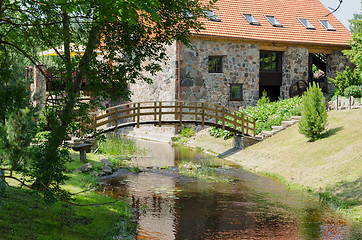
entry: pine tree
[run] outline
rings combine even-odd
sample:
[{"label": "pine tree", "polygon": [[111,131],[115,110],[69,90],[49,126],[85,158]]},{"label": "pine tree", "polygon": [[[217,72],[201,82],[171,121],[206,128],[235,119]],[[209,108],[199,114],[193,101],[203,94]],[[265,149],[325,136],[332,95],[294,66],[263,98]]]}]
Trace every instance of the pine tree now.
[{"label": "pine tree", "polygon": [[299,132],[304,135],[312,141],[314,141],[320,138],[322,134],[325,130],[327,122],[327,117],[325,99],[321,90],[317,84],[313,83],[312,85],[310,84],[306,92],[303,96],[302,111],[302,117],[300,121],[298,126],[299,128]]}]

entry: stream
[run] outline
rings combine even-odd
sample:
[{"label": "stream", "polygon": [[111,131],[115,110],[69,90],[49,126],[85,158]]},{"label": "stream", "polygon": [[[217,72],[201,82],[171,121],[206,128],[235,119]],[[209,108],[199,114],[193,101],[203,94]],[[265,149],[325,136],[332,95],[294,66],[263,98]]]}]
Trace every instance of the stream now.
[{"label": "stream", "polygon": [[[112,175],[102,178],[103,186],[102,190],[115,198],[127,198],[132,207],[136,209],[137,239],[163,239],[167,240],[178,239],[297,239],[361,239],[353,225],[329,206],[307,192],[291,190],[278,181],[270,177],[257,175],[246,171],[233,163],[193,150],[180,146],[173,147],[165,143],[136,140],[138,147],[145,149],[144,153],[137,157],[134,165],[146,171],[135,173],[126,169],[122,169]],[[234,181],[220,182],[213,182],[182,176],[179,172],[177,166],[184,161],[211,166],[213,175],[223,177],[231,177]]]}]

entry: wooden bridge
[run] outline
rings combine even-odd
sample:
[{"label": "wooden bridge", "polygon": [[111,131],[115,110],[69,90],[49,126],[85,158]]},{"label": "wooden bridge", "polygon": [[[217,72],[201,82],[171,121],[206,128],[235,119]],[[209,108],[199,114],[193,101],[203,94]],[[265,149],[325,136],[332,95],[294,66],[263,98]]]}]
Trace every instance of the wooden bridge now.
[{"label": "wooden bridge", "polygon": [[255,136],[255,119],[230,108],[214,104],[203,102],[164,101],[156,102],[140,102],[130,103],[112,107],[106,109],[104,114],[92,116],[92,123],[88,125],[88,128],[104,133],[112,131],[118,131],[118,129],[126,127],[138,127],[144,124],[150,124],[161,127],[165,125],[185,125],[192,124],[204,126],[206,125],[215,127],[232,132],[239,135],[248,136]]}]

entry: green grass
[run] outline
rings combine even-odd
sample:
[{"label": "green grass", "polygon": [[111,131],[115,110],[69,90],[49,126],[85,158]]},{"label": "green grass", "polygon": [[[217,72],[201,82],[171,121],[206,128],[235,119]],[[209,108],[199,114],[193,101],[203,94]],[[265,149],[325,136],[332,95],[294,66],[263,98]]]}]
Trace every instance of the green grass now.
[{"label": "green grass", "polygon": [[[257,172],[267,172],[282,177],[284,183],[292,184],[296,184],[312,190],[327,200],[331,195],[330,202],[343,206],[343,211],[349,213],[349,216],[359,222],[362,217],[362,194],[361,190],[362,182],[362,148],[362,109],[356,110],[332,111],[328,113],[328,121],[327,130],[323,135],[322,139],[310,143],[308,139],[298,132],[298,126],[295,125],[281,132],[270,138],[236,153],[228,157],[230,160],[234,160],[246,169]],[[228,151],[233,147],[232,142],[214,138],[205,134],[193,143],[194,147],[198,146],[206,149],[210,149],[218,154]],[[339,200],[341,204],[337,203]]]},{"label": "green grass", "polygon": [[[63,201],[59,201],[54,204],[47,206],[40,195],[32,190],[7,188],[2,199],[2,207],[0,211],[0,239],[42,239],[47,240],[60,239],[71,240],[92,239],[111,239],[116,236],[122,236],[121,239],[134,239],[135,225],[132,221],[132,210],[127,202],[123,201],[117,201],[100,193],[95,192],[94,189],[89,190],[89,188],[96,187],[98,182],[96,177],[91,174],[77,173],[70,173],[66,174],[71,177],[63,187],[70,192],[74,193],[72,202],[82,205],[89,205],[87,206],[77,206]],[[67,164],[67,168],[71,171],[79,167],[84,163],[79,163],[79,154],[71,151],[71,156],[76,160]],[[92,154],[87,154],[87,161],[92,163],[96,171],[101,167],[99,156]],[[89,204],[97,204],[94,206]]]},{"label": "green grass", "polygon": [[115,134],[109,134],[106,139],[102,144],[100,147],[99,152],[105,154],[116,156],[121,156],[125,157],[133,155],[139,151],[136,145],[132,140],[125,138],[122,136]]},{"label": "green grass", "polygon": [[191,162],[188,162],[184,161],[180,163],[178,167],[180,174],[189,177],[198,178],[196,179],[214,182],[230,182],[234,180],[232,178],[223,176],[223,177],[216,175],[215,170],[213,166],[208,166],[204,164],[200,165],[195,164]]},{"label": "green grass", "polygon": [[[116,223],[127,222],[127,234],[131,235],[134,230],[130,221],[131,217],[131,210],[127,204],[121,201],[117,202],[113,204],[97,206],[89,206],[83,207],[70,205],[64,202],[58,202],[50,206],[45,205],[41,197],[34,191],[23,189],[7,189],[3,198],[2,207],[0,214],[0,239],[17,239],[21,240],[26,239],[75,239],[110,239],[120,233],[121,229],[116,228]],[[98,194],[94,193],[87,193],[76,196],[77,202],[85,204],[110,202],[112,199]]]}]

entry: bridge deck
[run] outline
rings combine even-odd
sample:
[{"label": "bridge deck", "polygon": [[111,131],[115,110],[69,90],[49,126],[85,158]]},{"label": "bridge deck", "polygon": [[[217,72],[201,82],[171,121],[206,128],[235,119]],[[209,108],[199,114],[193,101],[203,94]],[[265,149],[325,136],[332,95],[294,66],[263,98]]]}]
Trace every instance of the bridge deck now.
[{"label": "bridge deck", "polygon": [[136,102],[117,106],[106,109],[104,114],[100,115],[94,115],[92,118],[92,123],[86,126],[96,132],[100,129],[102,133],[113,131],[118,131],[118,129],[126,127],[139,127],[139,125],[149,124],[161,127],[163,125],[175,125],[192,124],[204,126],[205,125],[212,126],[235,133],[236,134],[246,136],[255,136],[255,119],[240,112],[230,108],[214,104],[202,102]]}]

